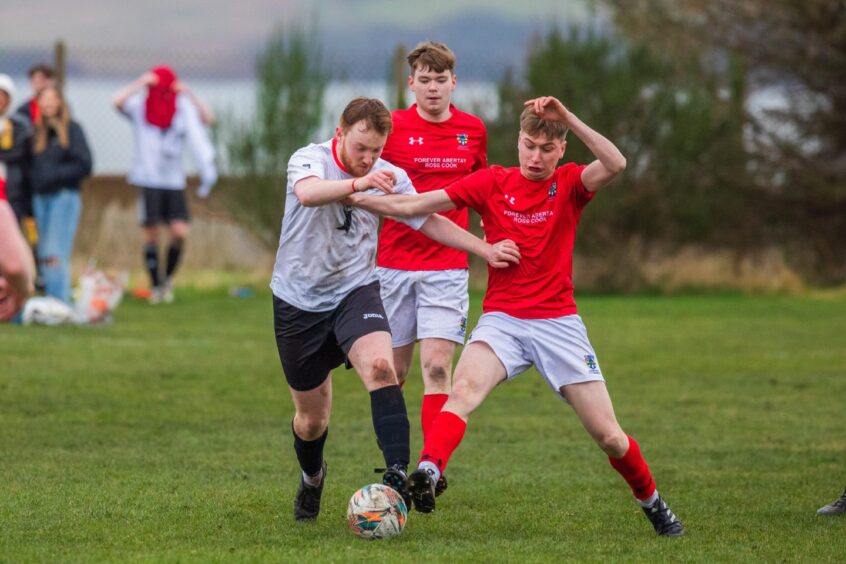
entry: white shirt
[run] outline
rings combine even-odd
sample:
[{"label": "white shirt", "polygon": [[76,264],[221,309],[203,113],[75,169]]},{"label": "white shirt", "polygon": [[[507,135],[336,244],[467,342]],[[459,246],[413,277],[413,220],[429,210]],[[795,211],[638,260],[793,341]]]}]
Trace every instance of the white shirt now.
[{"label": "white shirt", "polygon": [[132,185],[149,188],[176,190],[184,189],[186,185],[186,177],[182,160],[183,146],[186,139],[190,147],[201,179],[200,193],[209,191],[217,179],[217,172],[214,161],[215,151],[208,134],[200,118],[198,110],[186,96],[179,94],[176,99],[176,111],[170,128],[164,130],[147,122],[145,115],[145,92],[140,92],[130,97],[120,109],[125,116],[132,121],[135,148],[132,168],[127,180]]},{"label": "white shirt", "polygon": [[[379,219],[377,215],[359,208],[352,208],[337,202],[315,207],[306,207],[301,205],[293,190],[298,181],[310,177],[328,180],[343,180],[354,178],[341,168],[334,159],[331,140],[321,144],[312,144],[297,151],[289,160],[285,207],[279,246],[270,287],[277,297],[302,310],[315,312],[332,311],[352,290],[377,280],[375,265]],[[416,193],[405,171],[379,158],[371,170],[389,169],[397,175],[394,193]],[[417,231],[426,222],[429,215],[400,220]],[[368,193],[383,195],[381,191],[372,188]]]}]

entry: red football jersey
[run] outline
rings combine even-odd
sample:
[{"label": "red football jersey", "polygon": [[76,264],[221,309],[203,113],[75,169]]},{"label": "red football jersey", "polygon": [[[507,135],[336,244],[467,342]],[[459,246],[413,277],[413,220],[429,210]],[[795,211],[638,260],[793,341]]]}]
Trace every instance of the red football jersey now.
[{"label": "red football jersey", "polygon": [[520,264],[503,269],[488,268],[488,286],[483,305],[484,312],[503,312],[514,317],[526,319],[559,317],[576,313],[572,280],[572,253],[577,225],[583,209],[595,194],[585,188],[581,180],[581,174],[585,166],[568,163],[556,169],[553,175],[545,181],[532,181],[525,178],[518,168],[492,167],[465,177],[445,190],[457,207],[471,207],[482,216],[487,241],[493,243],[509,238],[518,245],[521,255]]},{"label": "red football jersey", "polygon": [[0,177],[0,201],[6,201],[7,199],[6,186],[6,181],[4,178]]},{"label": "red football jersey", "polygon": [[[406,171],[418,193],[441,189],[472,172],[487,167],[487,133],[483,122],[477,117],[450,106],[451,116],[446,122],[433,123],[419,117],[416,104],[407,109],[392,111],[393,127],[381,157]],[[468,267],[466,253],[442,245],[400,223],[386,218],[383,223],[378,246],[377,266],[402,270],[442,270]],[[465,229],[468,227],[468,210],[454,210],[441,214]]]}]

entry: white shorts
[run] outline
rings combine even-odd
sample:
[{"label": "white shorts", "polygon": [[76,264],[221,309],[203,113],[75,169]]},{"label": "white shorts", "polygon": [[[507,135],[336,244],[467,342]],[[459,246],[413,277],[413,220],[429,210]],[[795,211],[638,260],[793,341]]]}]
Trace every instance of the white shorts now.
[{"label": "white shorts", "polygon": [[586,329],[579,314],[547,319],[519,319],[500,312],[484,313],[470,336],[469,343],[482,341],[489,345],[506,369],[508,379],[512,379],[534,365],[545,379],[552,390],[558,393],[562,386],[591,381],[604,381],[594,350],[588,339]]},{"label": "white shorts", "polygon": [[377,271],[381,286],[381,295],[391,328],[393,348],[400,347],[421,339],[438,338],[464,344],[469,304],[468,293],[468,269],[413,271],[399,270],[379,267]]}]

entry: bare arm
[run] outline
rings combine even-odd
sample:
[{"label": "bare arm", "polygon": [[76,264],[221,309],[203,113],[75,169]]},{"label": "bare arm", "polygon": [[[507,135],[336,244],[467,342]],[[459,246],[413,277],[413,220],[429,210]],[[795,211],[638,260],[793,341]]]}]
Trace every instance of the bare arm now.
[{"label": "bare arm", "polygon": [[151,72],[147,72],[142,75],[118,92],[114,97],[112,103],[114,107],[120,111],[122,111],[125,103],[132,95],[146,87],[156,83],[157,79],[156,75]]},{"label": "bare arm", "polygon": [[34,290],[34,277],[35,269],[31,253],[23,238],[10,205],[5,201],[0,201],[0,321],[8,321],[17,313]]},{"label": "bare arm", "polygon": [[[483,259],[494,268],[505,268],[513,264],[519,264],[520,254],[516,244],[510,240],[504,240],[492,245],[466,231],[445,217],[433,213],[419,230],[428,237],[444,245],[463,251],[475,254]],[[390,199],[386,197],[372,199]]]},{"label": "bare arm", "polygon": [[345,199],[356,193],[372,188],[378,189],[388,194],[392,192],[397,177],[391,170],[381,169],[367,174],[366,176],[343,180],[326,180],[315,177],[304,178],[296,183],[293,190],[295,195],[302,205],[306,207],[314,207],[324,205]]},{"label": "bare arm", "polygon": [[346,200],[349,204],[383,216],[400,217],[404,218],[455,209],[455,205],[443,189],[419,194],[394,194],[386,197],[360,194],[352,195]]},{"label": "bare arm", "polygon": [[527,101],[524,105],[532,107],[537,115],[542,119],[549,121],[560,121],[565,123],[576,136],[584,143],[597,159],[586,167],[582,173],[581,180],[587,190],[594,193],[612,181],[626,168],[626,159],[616,146],[609,140],[588,126],[565,107],[560,101],[553,97],[547,96]]},{"label": "bare arm", "polygon": [[187,95],[197,109],[200,118],[204,125],[209,126],[213,125],[216,120],[215,116],[211,109],[204,103],[201,100],[188,85],[178,80],[175,85],[175,90]]}]

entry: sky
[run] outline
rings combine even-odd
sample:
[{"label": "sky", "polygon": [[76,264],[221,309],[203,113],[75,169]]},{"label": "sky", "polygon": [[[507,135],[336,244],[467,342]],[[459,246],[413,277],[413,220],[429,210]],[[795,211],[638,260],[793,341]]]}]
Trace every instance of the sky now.
[{"label": "sky", "polygon": [[154,56],[157,52],[190,53],[194,60],[205,58],[223,68],[259,51],[272,30],[280,26],[301,26],[316,22],[321,44],[329,57],[368,57],[379,50],[392,49],[399,42],[409,47],[424,39],[440,40],[472,54],[488,54],[495,59],[512,59],[524,51],[532,34],[542,32],[555,23],[563,26],[576,25],[590,17],[596,9],[592,0],[533,0],[526,2],[511,0],[424,0],[415,2],[383,0],[147,0],[134,2],[97,0],[0,0],[5,21],[15,23],[4,27],[0,52],[49,52],[56,40],[63,39],[76,57],[77,69],[108,69],[136,57]]}]

